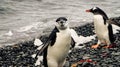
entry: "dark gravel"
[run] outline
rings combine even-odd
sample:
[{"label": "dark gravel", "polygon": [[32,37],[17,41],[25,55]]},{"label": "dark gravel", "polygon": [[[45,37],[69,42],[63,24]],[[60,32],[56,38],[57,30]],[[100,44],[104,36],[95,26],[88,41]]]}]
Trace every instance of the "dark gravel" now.
[{"label": "dark gravel", "polygon": [[[97,38],[94,40],[90,40],[92,41],[83,44],[83,45],[85,44],[85,47],[81,49],[76,48],[72,50],[73,51],[69,53],[67,59],[67,61],[64,67],[69,67],[73,64],[79,62],[81,62],[77,64],[77,67],[120,67],[120,30],[118,30],[119,32],[115,34],[114,35],[114,36],[116,39],[115,43],[117,44],[114,48],[104,49],[106,48],[92,49],[91,50],[90,46],[96,43],[97,43]],[[0,48],[0,67],[9,67],[9,66],[13,67],[17,66],[15,67],[35,67],[35,63],[37,59],[32,58],[32,55],[37,53],[39,51],[37,50],[36,50],[38,46],[35,46],[34,44],[34,40],[30,41],[29,41],[22,43],[17,44],[12,46],[8,46]],[[79,35],[86,36],[84,37],[90,36],[96,34],[92,31],[94,30],[93,23],[91,23],[78,27],[73,28],[78,34]],[[49,36],[43,35],[45,36],[41,36],[40,38],[44,43],[48,37]],[[116,22],[120,23],[120,17],[115,17],[117,18],[113,18],[112,17],[113,21],[118,21]],[[38,65],[37,67],[39,67]]]},{"label": "dark gravel", "polygon": [[94,35],[96,33],[93,32],[94,28],[94,27],[93,23],[91,23],[81,26],[72,28],[78,33],[76,34],[81,35],[85,37],[88,36]]},{"label": "dark gravel", "polygon": [[116,25],[120,26],[120,17],[113,17],[115,18],[111,18],[109,19],[115,22],[114,24],[118,24]]}]

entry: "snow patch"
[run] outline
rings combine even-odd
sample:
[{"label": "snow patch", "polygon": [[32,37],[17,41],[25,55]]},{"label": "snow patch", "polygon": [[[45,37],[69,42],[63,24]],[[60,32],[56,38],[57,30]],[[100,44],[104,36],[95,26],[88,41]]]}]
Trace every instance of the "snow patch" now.
[{"label": "snow patch", "polygon": [[75,43],[75,48],[83,48],[85,46],[79,46],[79,44],[81,44],[91,41],[93,39],[95,39],[96,35],[86,37],[82,36],[78,36],[75,30],[74,29],[70,29],[71,35],[74,40],[75,40],[76,44]]},{"label": "snow patch", "polygon": [[81,44],[91,41],[93,39],[95,39],[96,35],[91,36],[83,37],[85,36],[79,36],[79,40],[80,38],[79,43]]},{"label": "snow patch", "polygon": [[119,32],[116,30],[120,30],[120,26],[119,28],[117,25],[112,24],[113,30],[114,35],[115,34]]},{"label": "snow patch", "polygon": [[35,64],[35,66],[40,65],[41,65],[41,63],[43,60],[43,56],[39,56],[36,58],[38,58]]},{"label": "snow patch", "polygon": [[32,58],[35,58],[36,54],[34,54],[33,53]]},{"label": "snow patch", "polygon": [[36,38],[34,42],[34,45],[39,46],[42,44],[43,44],[41,40],[37,38]]}]

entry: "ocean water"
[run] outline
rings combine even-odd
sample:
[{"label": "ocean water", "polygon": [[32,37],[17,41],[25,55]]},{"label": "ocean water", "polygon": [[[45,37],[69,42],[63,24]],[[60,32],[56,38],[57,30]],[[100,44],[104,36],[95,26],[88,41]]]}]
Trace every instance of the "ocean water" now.
[{"label": "ocean water", "polygon": [[70,23],[70,27],[79,26],[87,23],[92,22],[93,18],[93,15],[84,11],[87,9],[89,9],[96,6],[99,7],[105,11],[109,17],[116,17],[120,16],[120,1],[118,0],[0,0],[0,46],[7,45],[11,45],[16,43],[21,42],[35,38],[36,38],[46,33],[51,31],[54,27],[55,21],[57,18],[63,16],[67,18]]}]

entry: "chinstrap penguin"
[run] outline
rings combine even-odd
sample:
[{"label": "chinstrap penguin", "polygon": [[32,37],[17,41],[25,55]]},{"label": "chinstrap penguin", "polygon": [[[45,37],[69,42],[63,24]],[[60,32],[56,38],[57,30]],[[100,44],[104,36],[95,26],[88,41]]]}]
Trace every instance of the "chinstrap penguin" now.
[{"label": "chinstrap penguin", "polygon": [[87,10],[86,11],[86,12],[90,12],[94,14],[94,24],[95,32],[98,38],[98,43],[97,44],[92,46],[91,48],[98,48],[101,42],[102,43],[106,45],[106,46],[103,47],[108,48],[112,46],[115,40],[114,36],[113,35],[113,31],[112,26],[108,21],[109,19],[105,12],[101,9],[97,7],[94,7],[94,8]]},{"label": "chinstrap penguin", "polygon": [[66,18],[64,17],[59,17],[56,21],[55,27],[51,33],[48,39],[40,51],[41,54],[43,51],[43,63],[44,67],[63,67],[64,64],[69,51],[71,46],[73,47],[75,46],[75,42],[71,36],[71,35],[68,23]]}]

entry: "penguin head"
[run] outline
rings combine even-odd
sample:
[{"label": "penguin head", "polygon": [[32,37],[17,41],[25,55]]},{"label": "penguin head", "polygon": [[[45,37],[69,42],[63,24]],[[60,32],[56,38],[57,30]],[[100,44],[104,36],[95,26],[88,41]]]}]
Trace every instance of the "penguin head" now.
[{"label": "penguin head", "polygon": [[107,15],[106,14],[103,10],[98,7],[93,7],[93,8],[86,10],[86,12],[90,12],[94,14],[95,15],[101,15],[106,18],[108,19]]},{"label": "penguin head", "polygon": [[100,14],[104,11],[103,10],[97,7],[93,7],[93,8],[86,10],[86,12],[90,12],[94,14]]},{"label": "penguin head", "polygon": [[59,19],[58,17],[56,21],[56,25],[59,29],[63,30],[67,28],[68,27],[68,23],[66,18],[64,17],[59,17]]}]

